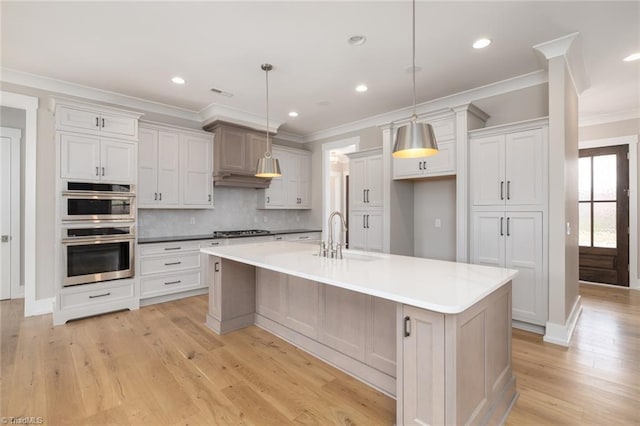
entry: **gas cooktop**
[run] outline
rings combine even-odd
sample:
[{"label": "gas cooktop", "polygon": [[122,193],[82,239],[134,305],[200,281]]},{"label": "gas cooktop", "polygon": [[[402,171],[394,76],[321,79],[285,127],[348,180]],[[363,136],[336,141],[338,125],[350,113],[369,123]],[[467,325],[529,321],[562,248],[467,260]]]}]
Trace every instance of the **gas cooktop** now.
[{"label": "gas cooktop", "polygon": [[216,237],[233,237],[250,236],[271,235],[271,232],[266,230],[258,230],[255,229],[251,230],[244,230],[222,231],[215,231],[213,235]]}]

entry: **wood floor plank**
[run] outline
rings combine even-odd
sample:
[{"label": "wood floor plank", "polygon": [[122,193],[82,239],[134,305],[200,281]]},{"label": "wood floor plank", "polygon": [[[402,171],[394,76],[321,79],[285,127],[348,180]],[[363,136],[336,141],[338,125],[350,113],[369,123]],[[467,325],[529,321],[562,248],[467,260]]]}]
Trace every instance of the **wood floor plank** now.
[{"label": "wood floor plank", "polygon": [[[52,328],[50,315],[22,318],[22,301],[0,301],[0,416],[42,416],[46,424],[95,425],[147,424],[214,425],[392,425],[395,421],[395,401],[256,326],[221,336],[214,335],[204,324],[208,300],[204,295],[130,311],[101,315]],[[507,425],[640,425],[640,292],[585,285],[580,285],[584,308],[570,348],[544,343],[540,335],[514,329],[512,351],[519,398],[507,421]]]}]

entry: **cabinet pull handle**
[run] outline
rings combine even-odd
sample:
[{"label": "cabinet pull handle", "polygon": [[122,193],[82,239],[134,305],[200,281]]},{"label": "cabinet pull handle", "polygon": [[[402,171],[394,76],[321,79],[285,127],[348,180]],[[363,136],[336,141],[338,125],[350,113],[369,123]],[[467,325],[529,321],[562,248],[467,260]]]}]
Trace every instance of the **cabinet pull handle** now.
[{"label": "cabinet pull handle", "polygon": [[104,297],[111,295],[111,293],[109,292],[106,293],[97,295],[90,295],[89,298],[91,299],[95,298]]},{"label": "cabinet pull handle", "polygon": [[208,194],[208,202],[211,202],[211,194]]},{"label": "cabinet pull handle", "polygon": [[161,202],[162,198],[162,193],[159,193],[159,199]]},{"label": "cabinet pull handle", "polygon": [[164,264],[165,266],[180,265],[181,263],[181,261],[176,261],[178,262],[165,262]]},{"label": "cabinet pull handle", "polygon": [[500,199],[503,200],[504,200],[504,181],[501,181],[500,184]]},{"label": "cabinet pull handle", "polygon": [[99,176],[99,167],[96,166],[96,176]]},{"label": "cabinet pull handle", "polygon": [[220,270],[220,264],[219,262],[215,262],[214,268],[214,272],[219,272]]},{"label": "cabinet pull handle", "polygon": [[182,248],[179,246],[177,247],[168,247],[164,248],[165,251],[174,250],[178,250]]},{"label": "cabinet pull handle", "polygon": [[154,200],[157,201],[158,199],[158,194],[156,191],[154,194]]},{"label": "cabinet pull handle", "polygon": [[175,281],[165,282],[164,285],[168,285],[179,284],[181,283],[181,280],[177,280]]},{"label": "cabinet pull handle", "polygon": [[502,216],[500,219],[500,236],[504,236],[503,229],[503,223],[504,219]]},{"label": "cabinet pull handle", "polygon": [[366,203],[366,191],[367,190],[363,189],[363,203]]},{"label": "cabinet pull handle", "polygon": [[266,201],[268,205],[270,202],[270,198],[271,197],[267,196],[267,200]]},{"label": "cabinet pull handle", "polygon": [[367,215],[367,221],[366,219],[367,226],[366,226],[368,230],[370,228],[369,223],[369,219],[370,215],[367,214],[366,217]]},{"label": "cabinet pull handle", "polygon": [[366,228],[366,215],[363,215],[363,228]]},{"label": "cabinet pull handle", "polygon": [[105,126],[105,121],[103,117],[102,119],[102,128],[106,127]]},{"label": "cabinet pull handle", "polygon": [[216,246],[220,244],[219,242],[213,242],[209,244],[212,246]]},{"label": "cabinet pull handle", "polygon": [[423,162],[421,161],[419,161],[419,170],[423,170],[422,169]]},{"label": "cabinet pull handle", "polygon": [[369,197],[370,191],[370,189],[365,190],[368,192],[366,192],[367,196],[367,203],[371,202],[370,201]]},{"label": "cabinet pull handle", "polygon": [[507,183],[507,187],[506,192],[507,196],[507,200],[510,200],[510,182],[508,179]]},{"label": "cabinet pull handle", "polygon": [[309,236],[302,236],[300,237],[298,238],[300,239],[309,239]]},{"label": "cabinet pull handle", "polygon": [[283,237],[276,237],[275,240],[283,240]]},{"label": "cabinet pull handle", "polygon": [[508,217],[507,220],[507,236],[510,236],[510,217]]},{"label": "cabinet pull handle", "polygon": [[409,316],[406,316],[404,319],[404,337],[409,337],[411,334],[411,321]]},{"label": "cabinet pull handle", "polygon": [[105,176],[105,167],[100,168],[102,169],[102,176]]},{"label": "cabinet pull handle", "polygon": [[96,125],[95,123],[96,127],[99,127],[99,117],[96,117]]},{"label": "cabinet pull handle", "polygon": [[426,171],[427,169],[427,162],[425,161],[421,162],[423,163],[423,170]]}]

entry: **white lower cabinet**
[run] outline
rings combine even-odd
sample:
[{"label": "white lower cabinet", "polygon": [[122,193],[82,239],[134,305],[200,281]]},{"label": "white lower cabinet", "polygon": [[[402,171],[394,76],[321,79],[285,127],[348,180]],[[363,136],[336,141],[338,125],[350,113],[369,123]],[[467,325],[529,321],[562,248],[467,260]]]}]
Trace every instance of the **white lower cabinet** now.
[{"label": "white lower cabinet", "polygon": [[370,209],[372,210],[354,211],[350,212],[349,229],[349,248],[354,249],[370,251],[383,251],[383,214],[382,210]]},{"label": "white lower cabinet", "polygon": [[139,245],[138,253],[140,254],[138,264],[140,291],[140,298],[143,299],[174,294],[191,290],[206,289],[208,284],[203,280],[206,270],[202,262],[204,257],[199,252],[202,242],[198,241],[179,241],[181,242],[145,244]]},{"label": "white lower cabinet", "polygon": [[513,279],[513,319],[539,325],[544,325],[547,318],[547,285],[544,273],[543,242],[543,218],[541,212],[483,211],[475,211],[472,215],[471,257],[472,263],[519,270],[519,275]]},{"label": "white lower cabinet", "polygon": [[[256,313],[260,316],[279,324],[285,328],[308,338],[335,351],[332,356],[325,351],[325,356],[334,363],[353,362],[377,372],[362,379],[376,381],[376,378],[387,377],[381,381],[386,384],[396,376],[396,303],[344,289],[256,267]],[[271,329],[274,333],[279,334],[277,330]],[[365,371],[360,367],[358,371]],[[388,391],[394,393],[394,389]]]}]

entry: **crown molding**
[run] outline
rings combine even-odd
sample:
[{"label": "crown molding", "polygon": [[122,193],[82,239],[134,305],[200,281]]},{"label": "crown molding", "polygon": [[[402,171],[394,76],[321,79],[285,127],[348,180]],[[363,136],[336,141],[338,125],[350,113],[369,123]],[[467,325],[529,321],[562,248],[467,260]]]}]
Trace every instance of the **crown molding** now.
[{"label": "crown molding", "polygon": [[[445,109],[451,109],[466,104],[471,104],[473,101],[543,84],[548,82],[548,74],[546,70],[539,70],[534,72],[515,77],[430,101],[416,105],[416,113],[421,116]],[[413,112],[413,107],[406,107],[401,109],[377,115],[350,123],[311,133],[304,137],[304,143],[337,136],[371,127],[382,127],[398,121],[408,120]]]},{"label": "crown molding", "polygon": [[283,140],[297,143],[301,144],[304,143],[304,137],[301,135],[283,131],[279,131],[274,137],[280,140]]},{"label": "crown molding", "polygon": [[55,79],[6,68],[0,68],[0,81],[34,88],[68,96],[72,96],[95,101],[99,101],[137,110],[141,110],[175,117],[195,121],[200,121],[198,113],[194,111],[117,93],[90,87]]},{"label": "crown molding", "polygon": [[636,119],[640,121],[640,108],[633,108],[631,109],[601,114],[581,114],[579,118],[579,127],[585,127],[602,124]]},{"label": "crown molding", "polygon": [[[256,130],[263,131],[267,131],[267,121],[265,117],[238,109],[218,104],[212,103],[198,112],[199,119],[204,127],[209,124],[216,121],[223,121],[251,128]],[[269,132],[275,134],[283,123],[282,121],[277,121],[269,119]]]},{"label": "crown molding", "polygon": [[582,52],[582,38],[578,32],[576,32],[553,40],[538,44],[532,48],[544,57],[543,65],[547,68],[549,60],[558,57],[564,57],[572,80],[576,89],[578,95],[591,86]]}]

